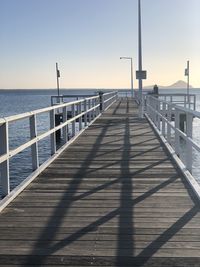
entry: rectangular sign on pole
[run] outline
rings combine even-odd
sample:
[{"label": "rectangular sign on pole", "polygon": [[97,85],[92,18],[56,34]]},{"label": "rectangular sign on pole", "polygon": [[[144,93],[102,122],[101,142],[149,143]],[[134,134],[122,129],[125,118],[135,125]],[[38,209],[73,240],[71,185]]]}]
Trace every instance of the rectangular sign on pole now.
[{"label": "rectangular sign on pole", "polygon": [[60,72],[57,68],[57,77],[60,78]]},{"label": "rectangular sign on pole", "polygon": [[142,79],[142,80],[147,78],[147,71],[136,71],[136,79],[139,79],[137,80],[141,79]]}]

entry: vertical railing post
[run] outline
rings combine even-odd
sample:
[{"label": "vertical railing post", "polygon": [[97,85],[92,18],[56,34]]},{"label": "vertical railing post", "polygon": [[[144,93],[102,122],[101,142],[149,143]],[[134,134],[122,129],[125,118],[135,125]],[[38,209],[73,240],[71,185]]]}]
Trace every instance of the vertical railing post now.
[{"label": "vertical railing post", "polygon": [[84,113],[85,111],[84,118],[84,125],[86,128],[87,124],[87,114],[88,116],[87,111],[87,101],[85,98],[84,103]]},{"label": "vertical railing post", "polygon": [[146,107],[147,105],[146,111],[149,116],[149,97],[147,95],[146,100]]},{"label": "vertical railing post", "polygon": [[[63,127],[63,138],[65,144],[68,140],[68,125],[67,125]],[[67,120],[67,107],[63,107],[63,122],[64,124]]]},{"label": "vertical railing post", "polygon": [[[92,118],[94,121],[95,115],[95,108],[94,110],[93,108],[92,114]],[[92,99],[92,107],[94,108],[95,106],[95,99]]]},{"label": "vertical railing post", "polygon": [[166,116],[166,105],[165,101],[162,105],[162,117],[163,115],[162,120],[162,135],[165,136],[166,134],[166,124],[165,120]]},{"label": "vertical railing post", "polygon": [[193,128],[193,115],[189,113],[187,113],[186,116],[186,133],[187,137],[186,146],[186,166],[188,170],[192,173],[192,145],[189,139],[191,138],[192,140]]},{"label": "vertical railing post", "polygon": [[179,112],[180,113],[178,109],[176,107],[175,109],[175,151],[178,156],[180,156],[180,135],[178,131],[180,126],[180,116]]},{"label": "vertical railing post", "polygon": [[100,113],[103,112],[105,107],[104,106],[104,97],[103,92],[99,92],[99,96],[100,106]]},{"label": "vertical railing post", "polygon": [[192,96],[188,95],[188,107],[190,110],[191,106],[191,97]]},{"label": "vertical railing post", "polygon": [[[38,144],[36,141],[35,143],[31,145],[32,162],[32,167],[33,171],[37,169],[39,166],[38,149]],[[29,119],[30,127],[30,138],[33,139],[37,137],[37,130],[36,119],[36,115],[32,115]]]},{"label": "vertical railing post", "polygon": [[196,110],[196,95],[194,95],[194,102],[193,107],[194,105],[194,110]]},{"label": "vertical railing post", "polygon": [[[10,192],[10,186],[9,167],[9,159],[8,159],[0,164],[0,168],[2,191],[2,195],[5,196],[9,194]],[[6,122],[0,125],[0,155],[8,154],[9,152],[9,148],[8,129],[8,123]]]},{"label": "vertical railing post", "polygon": [[154,112],[154,106],[153,97],[150,96],[151,102],[150,104],[151,108],[151,118],[154,123],[154,114],[155,110]]},{"label": "vertical railing post", "polygon": [[[75,119],[72,123],[72,137],[76,136],[75,135],[76,130],[75,127],[76,123]],[[72,104],[71,106],[71,110],[72,118],[76,117],[75,116],[75,112],[76,114],[75,109],[75,104]]]},{"label": "vertical railing post", "polygon": [[[92,108],[91,115],[91,122],[93,119],[93,112],[94,110]],[[90,102],[91,103],[90,107],[93,108],[93,99],[91,99]]]},{"label": "vertical railing post", "polygon": [[156,124],[160,132],[161,117],[160,115],[161,113],[161,106],[160,108],[161,102],[157,99],[155,99],[156,103],[156,111],[158,112],[156,118],[157,122],[156,120]]},{"label": "vertical railing post", "polygon": [[[51,145],[51,155],[55,154],[56,150],[56,133],[54,132],[50,135]],[[50,129],[54,129],[55,127],[55,111],[54,109],[50,111]]]},{"label": "vertical railing post", "polygon": [[155,111],[154,108],[154,100],[152,96],[151,98],[151,113],[152,121],[154,122]]},{"label": "vertical railing post", "polygon": [[99,105],[97,109],[97,114],[99,115],[101,111],[100,110],[100,98],[98,97],[97,101],[97,105],[98,103]]},{"label": "vertical railing post", "polygon": [[150,117],[153,122],[153,117],[152,104],[152,98],[153,97],[149,96],[149,107]]},{"label": "vertical railing post", "polygon": [[[82,129],[82,117],[83,116],[79,117],[79,131],[83,130]],[[79,112],[77,113],[81,114],[82,112],[82,103],[81,101],[78,105]]]},{"label": "vertical railing post", "polygon": [[186,95],[184,95],[184,107],[187,108],[187,104]]},{"label": "vertical railing post", "polygon": [[[88,99],[88,109],[92,108],[91,107],[91,101],[92,100]],[[91,121],[91,111],[89,111],[88,114],[89,119],[88,120],[90,124]]]},{"label": "vertical railing post", "polygon": [[94,102],[94,107],[95,105],[94,114],[94,118],[98,117],[97,116],[98,111],[97,110],[96,105],[97,107],[97,99],[95,97]]},{"label": "vertical railing post", "polygon": [[171,143],[171,123],[172,109],[172,104],[169,104],[168,102],[167,108],[168,106],[167,111],[167,122],[168,120],[167,127],[167,140],[170,145]]},{"label": "vertical railing post", "polygon": [[154,123],[157,127],[157,103],[155,98],[153,98],[154,114]]}]

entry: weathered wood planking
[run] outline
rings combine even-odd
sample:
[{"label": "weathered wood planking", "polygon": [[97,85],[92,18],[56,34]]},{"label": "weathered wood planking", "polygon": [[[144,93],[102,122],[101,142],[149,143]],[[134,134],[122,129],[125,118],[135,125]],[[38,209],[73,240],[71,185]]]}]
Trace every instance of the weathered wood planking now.
[{"label": "weathered wood planking", "polygon": [[138,119],[137,115],[138,111],[136,105],[129,100],[120,100],[109,109],[66,150],[10,204],[0,215],[0,266],[49,266],[53,267],[62,266],[155,266],[200,266],[200,225],[199,202],[195,197],[192,190],[167,153],[152,129],[145,119]]}]

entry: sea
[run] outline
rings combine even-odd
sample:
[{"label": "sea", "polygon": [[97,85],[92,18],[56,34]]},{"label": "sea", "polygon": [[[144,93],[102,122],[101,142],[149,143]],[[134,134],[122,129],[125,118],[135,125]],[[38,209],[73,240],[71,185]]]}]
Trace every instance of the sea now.
[{"label": "sea", "polygon": [[[58,91],[49,89],[41,90],[12,90],[8,90],[0,90],[0,118],[6,117],[46,107],[51,106],[51,96],[56,96]],[[14,157],[10,160],[10,178],[11,190],[18,185],[32,172],[31,153],[30,147]],[[29,122],[27,118],[10,124],[9,127],[9,145],[10,149],[16,148],[30,139],[29,135]],[[39,159],[40,165],[50,157],[50,139],[49,137],[39,142],[38,146],[39,152]],[[61,95],[66,95],[70,96],[75,95],[95,95],[99,90],[97,89],[62,89],[60,92]],[[47,114],[42,114],[37,116],[38,134],[42,133],[49,129],[49,118]],[[200,183],[200,154],[193,150],[193,156],[194,160],[193,167],[193,175]],[[200,119],[194,119],[193,128],[193,137],[198,144],[200,144]],[[196,103],[196,110],[200,112],[200,89],[190,89],[190,93],[196,95],[197,102]],[[186,93],[186,89],[163,89],[159,92],[166,94]],[[120,90],[120,95],[127,95],[127,90]],[[75,97],[68,97],[67,102],[77,99]],[[1,188],[0,186],[0,199],[1,197]]]}]

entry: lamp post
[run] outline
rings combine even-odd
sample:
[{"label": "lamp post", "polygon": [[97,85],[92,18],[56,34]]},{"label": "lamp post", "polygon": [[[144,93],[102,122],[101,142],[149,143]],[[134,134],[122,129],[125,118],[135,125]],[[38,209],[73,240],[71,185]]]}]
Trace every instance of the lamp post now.
[{"label": "lamp post", "polygon": [[138,71],[136,71],[136,78],[138,79],[139,83],[139,117],[142,118],[143,116],[143,100],[142,93],[143,83],[143,79],[146,79],[146,71],[143,71],[142,68],[142,37],[141,20],[141,0],[138,0]]},{"label": "lamp post", "polygon": [[132,57],[120,57],[120,59],[130,60],[131,64],[131,96],[133,99],[133,62]]},{"label": "lamp post", "polygon": [[57,84],[57,88],[58,98],[60,95],[60,88],[59,84],[60,72],[58,68],[58,63],[56,63],[56,70]]}]

